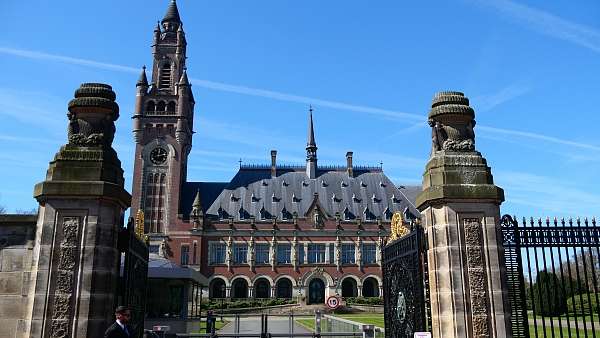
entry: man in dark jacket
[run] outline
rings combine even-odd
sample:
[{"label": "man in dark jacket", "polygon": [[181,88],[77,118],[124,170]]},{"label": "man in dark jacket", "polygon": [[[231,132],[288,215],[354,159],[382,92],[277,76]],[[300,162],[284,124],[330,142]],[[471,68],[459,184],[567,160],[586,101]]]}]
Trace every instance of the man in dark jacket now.
[{"label": "man in dark jacket", "polygon": [[129,338],[133,332],[131,328],[127,325],[131,317],[131,312],[128,307],[122,306],[116,307],[115,313],[116,321],[105,331],[104,338]]}]

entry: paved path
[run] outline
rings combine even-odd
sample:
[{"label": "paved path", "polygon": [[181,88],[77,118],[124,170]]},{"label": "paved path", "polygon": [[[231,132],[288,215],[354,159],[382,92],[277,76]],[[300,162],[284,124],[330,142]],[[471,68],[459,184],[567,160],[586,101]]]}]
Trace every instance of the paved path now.
[{"label": "paved path", "polygon": [[[261,316],[256,317],[240,317],[240,334],[261,334]],[[280,317],[268,316],[268,329],[269,333],[289,333],[289,320],[288,316]],[[233,317],[229,317],[230,322],[217,332],[220,333],[234,333],[235,327],[235,321]],[[294,333],[310,333],[307,329],[295,322],[294,323]]]}]

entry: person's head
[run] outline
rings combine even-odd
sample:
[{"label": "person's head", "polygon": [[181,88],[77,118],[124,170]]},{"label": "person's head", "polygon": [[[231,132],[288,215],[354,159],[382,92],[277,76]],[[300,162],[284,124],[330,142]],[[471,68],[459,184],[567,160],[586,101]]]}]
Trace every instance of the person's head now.
[{"label": "person's head", "polygon": [[128,323],[131,317],[131,312],[129,308],[125,306],[118,306],[115,311],[115,315],[116,319],[120,321],[121,323],[126,324]]}]

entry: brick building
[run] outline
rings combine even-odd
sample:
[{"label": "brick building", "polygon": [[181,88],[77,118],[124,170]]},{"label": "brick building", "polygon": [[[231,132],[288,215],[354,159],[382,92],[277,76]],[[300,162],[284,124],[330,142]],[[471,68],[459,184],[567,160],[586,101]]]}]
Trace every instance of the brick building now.
[{"label": "brick building", "polygon": [[[192,145],[194,98],[186,72],[186,38],[176,4],[173,0],[160,24],[154,29],[152,74],[149,82],[144,68],[138,81],[133,132],[136,145],[131,216],[143,211],[145,219],[145,230],[150,239],[151,252],[169,259],[176,264],[196,270],[207,278],[210,297],[256,298],[305,296],[308,303],[321,303],[330,295],[377,297],[381,295],[381,242],[388,234],[392,213],[402,212],[408,220],[419,214],[412,202],[420,187],[398,187],[384,174],[381,166],[359,167],[353,165],[353,152],[347,152],[344,166],[319,166],[313,124],[312,108],[309,112],[305,166],[278,166],[276,150],[271,151],[271,163],[266,165],[242,165],[230,182],[188,182],[187,177],[187,161]],[[202,125],[196,130],[202,133]]]}]

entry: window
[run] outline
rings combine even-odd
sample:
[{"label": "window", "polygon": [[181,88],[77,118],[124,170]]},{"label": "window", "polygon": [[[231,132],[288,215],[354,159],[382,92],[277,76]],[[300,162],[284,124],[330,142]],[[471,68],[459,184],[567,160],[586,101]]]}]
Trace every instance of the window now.
[{"label": "window", "polygon": [[362,263],[365,264],[375,264],[376,262],[376,245],[374,244],[363,244],[362,247]]},{"label": "window", "polygon": [[222,243],[211,243],[209,253],[209,264],[224,264],[225,260],[226,244]]},{"label": "window", "polygon": [[181,251],[180,260],[181,266],[185,266],[189,264],[189,245],[182,245],[181,247]]},{"label": "window", "polygon": [[159,89],[167,89],[170,87],[171,77],[171,65],[168,63],[164,63],[160,69]]},{"label": "window", "polygon": [[233,244],[233,262],[236,264],[242,264],[247,263],[247,246],[244,242],[244,244]]},{"label": "window", "polygon": [[159,252],[159,245],[149,245],[149,253],[151,253],[158,254]]},{"label": "window", "polygon": [[277,244],[277,263],[280,264],[291,264],[291,245],[289,244]]},{"label": "window", "polygon": [[192,264],[197,264],[197,242],[194,242],[193,245],[193,257]]},{"label": "window", "polygon": [[308,244],[308,263],[325,263],[325,255],[326,245],[324,244]]},{"label": "window", "polygon": [[255,247],[255,260],[256,264],[268,264],[269,262],[269,244],[257,244]]},{"label": "window", "polygon": [[329,262],[330,264],[334,264],[335,263],[334,260],[335,256],[334,251],[335,253],[335,247],[334,243],[330,243],[329,246]]},{"label": "window", "polygon": [[355,244],[351,243],[349,244],[342,244],[341,251],[341,263],[344,264],[355,264]]},{"label": "window", "polygon": [[304,243],[302,243],[297,246],[299,261],[298,260],[299,264],[304,264],[305,252],[305,248]]}]

